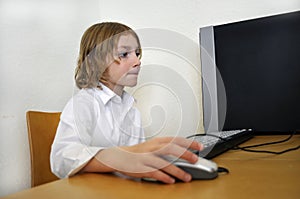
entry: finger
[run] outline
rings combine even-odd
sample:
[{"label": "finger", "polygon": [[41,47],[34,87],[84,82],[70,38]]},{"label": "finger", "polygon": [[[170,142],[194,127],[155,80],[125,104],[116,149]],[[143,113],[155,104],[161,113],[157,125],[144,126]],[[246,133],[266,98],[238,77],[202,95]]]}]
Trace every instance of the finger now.
[{"label": "finger", "polygon": [[122,171],[121,172],[127,175],[134,177],[141,177],[152,178],[168,184],[176,182],[174,178],[179,179],[185,182],[189,182],[191,180],[191,176],[190,175],[179,168],[175,166],[169,162],[164,160],[164,159],[154,156],[152,156],[151,161],[147,162],[142,168],[130,172]]},{"label": "finger", "polygon": [[[166,174],[164,175],[160,173],[161,172],[148,172],[152,175],[154,175],[153,179],[154,178],[162,181],[165,182],[165,180],[170,180],[165,175],[170,176],[168,177],[172,176],[185,182],[187,182],[191,181],[192,178],[190,174],[186,173],[186,172],[167,161],[161,158],[157,157],[153,157],[153,159],[148,163],[147,167],[155,168],[164,172]],[[195,155],[197,158],[197,159],[199,158]]]},{"label": "finger", "polygon": [[[141,168],[131,172],[121,171],[123,174],[134,177],[145,178],[150,178],[169,184],[175,183],[175,179],[166,173],[165,173],[161,170],[171,165],[171,163],[164,160],[158,157],[154,156],[151,159],[151,161],[141,167]],[[175,169],[178,169],[176,166]]]},{"label": "finger", "polygon": [[190,174],[186,173],[186,172],[167,161],[163,160],[165,159],[158,158],[154,158],[148,166],[149,169],[155,169],[155,171],[146,173],[146,176],[150,176],[150,178],[153,178],[166,183],[174,183],[175,181],[175,179],[173,178],[179,179],[185,182],[187,182],[191,181],[192,178]]},{"label": "finger", "polygon": [[[192,152],[178,145],[171,143],[169,143],[169,144],[157,151],[156,154],[157,155],[163,158],[168,160],[170,162],[177,160],[179,158],[181,158],[193,163],[197,162],[198,158],[198,156]],[[170,156],[171,154],[171,158]]]},{"label": "finger", "polygon": [[174,143],[182,147],[187,148],[193,149],[196,150],[201,150],[203,149],[203,145],[200,143],[196,141],[189,139],[188,139],[181,137],[176,137],[171,141]]},{"label": "finger", "polygon": [[170,165],[162,169],[164,172],[174,177],[183,181],[184,182],[188,182],[192,180],[192,176],[188,173],[179,168],[172,164],[170,164]]},{"label": "finger", "polygon": [[146,168],[146,167],[143,169],[148,171],[146,172],[127,172],[120,172],[122,173],[128,176],[129,176],[137,178],[147,178],[157,180],[168,184],[172,184],[175,183],[175,179],[169,175],[163,172],[158,169],[152,168],[150,167]]},{"label": "finger", "polygon": [[158,156],[153,156],[151,159],[151,161],[148,161],[146,165],[149,167],[160,170],[171,165],[172,163],[169,161],[165,159]]},{"label": "finger", "polygon": [[158,141],[159,142],[162,144],[174,143],[175,144],[185,148],[188,148],[196,150],[201,150],[203,149],[203,145],[200,143],[196,141],[189,139],[188,139],[181,137],[160,137]]},{"label": "finger", "polygon": [[188,150],[185,150],[182,154],[181,152],[181,156],[177,156],[181,158],[181,159],[185,159],[185,160],[190,162],[192,163],[196,163],[198,160],[198,155],[197,155],[192,152]]},{"label": "finger", "polygon": [[175,179],[169,175],[165,173],[160,170],[155,170],[157,171],[154,171],[150,173],[146,173],[145,176],[145,177],[150,178],[152,178],[168,184],[172,184],[175,183]]}]

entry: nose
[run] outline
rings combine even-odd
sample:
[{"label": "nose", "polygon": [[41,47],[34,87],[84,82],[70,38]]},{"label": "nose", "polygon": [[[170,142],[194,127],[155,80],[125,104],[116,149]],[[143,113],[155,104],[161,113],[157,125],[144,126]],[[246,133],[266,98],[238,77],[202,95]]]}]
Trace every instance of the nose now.
[{"label": "nose", "polygon": [[134,67],[141,66],[141,61],[138,56],[135,56],[134,59],[134,63],[135,61],[134,66]]}]

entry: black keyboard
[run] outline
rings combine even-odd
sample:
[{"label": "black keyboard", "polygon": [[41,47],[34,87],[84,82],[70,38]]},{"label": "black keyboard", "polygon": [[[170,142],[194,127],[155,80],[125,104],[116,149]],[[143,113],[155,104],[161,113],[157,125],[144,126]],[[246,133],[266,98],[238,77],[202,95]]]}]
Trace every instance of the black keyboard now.
[{"label": "black keyboard", "polygon": [[190,138],[195,140],[203,144],[205,148],[201,151],[194,151],[194,154],[195,153],[201,157],[203,157],[209,159],[213,158],[242,143],[250,139],[254,136],[254,133],[250,130],[245,129],[241,130],[222,131],[218,132],[211,132],[203,135],[197,134],[197,136],[194,136]]}]

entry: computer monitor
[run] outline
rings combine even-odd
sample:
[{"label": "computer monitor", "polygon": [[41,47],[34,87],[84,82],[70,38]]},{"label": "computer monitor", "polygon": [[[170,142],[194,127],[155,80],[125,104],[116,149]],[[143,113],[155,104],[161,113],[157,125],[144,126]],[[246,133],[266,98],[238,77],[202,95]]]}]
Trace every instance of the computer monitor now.
[{"label": "computer monitor", "polygon": [[200,50],[202,77],[203,103],[204,117],[204,127],[206,132],[249,128],[258,133],[265,133],[278,134],[289,133],[300,129],[300,11],[225,24],[216,25],[200,28]]}]

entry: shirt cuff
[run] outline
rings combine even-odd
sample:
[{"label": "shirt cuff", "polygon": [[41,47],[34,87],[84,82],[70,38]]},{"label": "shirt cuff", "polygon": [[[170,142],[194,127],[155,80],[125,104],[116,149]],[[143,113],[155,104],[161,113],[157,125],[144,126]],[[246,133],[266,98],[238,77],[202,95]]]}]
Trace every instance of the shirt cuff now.
[{"label": "shirt cuff", "polygon": [[95,157],[96,154],[100,151],[104,149],[103,147],[85,147],[82,152],[77,158],[77,163],[75,163],[73,167],[69,173],[66,175],[69,177],[74,175],[80,171],[91,159]]}]

